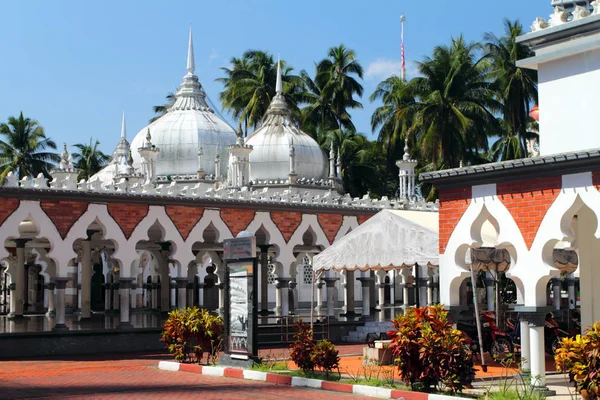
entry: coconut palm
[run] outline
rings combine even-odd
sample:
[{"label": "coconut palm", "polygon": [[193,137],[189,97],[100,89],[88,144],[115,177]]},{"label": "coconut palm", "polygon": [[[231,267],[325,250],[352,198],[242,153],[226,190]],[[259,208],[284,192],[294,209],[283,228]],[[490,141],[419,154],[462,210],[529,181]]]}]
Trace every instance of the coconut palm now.
[{"label": "coconut palm", "polygon": [[336,114],[337,122],[337,128],[342,127],[350,129],[354,129],[348,110],[353,109],[362,108],[362,104],[355,99],[354,96],[362,97],[363,91],[362,85],[358,82],[357,78],[363,79],[363,69],[358,60],[355,52],[342,44],[329,49],[327,58],[318,63],[315,80],[316,86],[320,88],[321,96],[326,99]]},{"label": "coconut palm", "polygon": [[413,79],[408,83],[417,100],[414,105],[410,105],[407,112],[415,117],[412,127],[422,158],[430,161],[433,169],[458,167],[462,160],[465,164],[485,162],[483,153],[488,151],[488,137],[499,133],[499,124],[493,113],[500,109],[500,104],[495,98],[492,86],[486,79],[487,66],[476,57],[477,44],[468,44],[461,37],[452,40],[451,46],[439,46],[434,49],[433,55],[417,65],[421,76]]},{"label": "coconut palm", "polygon": [[371,101],[380,100],[383,104],[375,109],[371,119],[371,127],[374,132],[378,130],[378,140],[387,150],[388,167],[395,170],[395,161],[401,156],[405,138],[408,134],[413,122],[413,116],[411,113],[411,107],[415,102],[415,97],[411,91],[411,87],[399,76],[392,76],[379,83],[375,91],[370,97]]},{"label": "coconut palm", "polygon": [[[223,107],[242,122],[246,136],[250,127],[257,127],[260,123],[276,92],[277,63],[270,53],[257,50],[249,50],[243,54],[242,58],[231,58],[232,68],[221,67],[226,76],[216,80],[224,84],[224,90],[220,95]],[[293,68],[289,66],[282,59],[281,66],[283,89],[283,94],[287,101],[289,109],[296,120],[300,120],[300,113],[297,104],[304,101],[304,85],[300,77],[292,74]]]},{"label": "coconut palm", "polygon": [[151,119],[148,121],[151,123],[157,120],[161,117],[166,114],[169,108],[174,104],[176,100],[176,96],[173,92],[169,92],[166,96],[166,98],[167,102],[165,104],[156,106],[153,107],[153,111],[156,115]]},{"label": "coconut palm", "polygon": [[24,177],[34,177],[41,173],[50,178],[49,172],[53,167],[55,162],[59,161],[58,154],[47,150],[56,148],[55,142],[45,136],[44,128],[35,120],[28,118],[24,118],[22,111],[17,118],[12,116],[8,118],[8,122],[0,124],[0,180],[4,181],[9,172],[13,172],[20,180]]},{"label": "coconut palm", "polygon": [[325,97],[322,86],[316,81],[312,79],[306,71],[302,69],[300,76],[303,81],[306,88],[306,101],[307,105],[302,109],[302,116],[303,130],[312,135],[321,144],[328,135],[328,132],[340,128],[340,124],[345,127],[353,126],[351,121],[346,114],[339,116],[333,107],[329,98]]},{"label": "coconut palm", "polygon": [[516,42],[516,38],[524,33],[522,25],[519,21],[510,22],[507,18],[504,22],[505,31],[503,37],[498,37],[491,32],[484,35],[486,56],[490,61],[490,69],[489,76],[494,85],[498,98],[502,104],[501,112],[506,123],[504,131],[508,132],[499,140],[510,144],[511,150],[502,152],[501,159],[521,158],[527,156],[527,148],[526,141],[529,136],[527,126],[529,122],[529,116],[531,105],[537,102],[537,71],[521,68],[516,65],[517,61],[534,55],[532,51],[528,46]]},{"label": "coconut palm", "polygon": [[93,138],[90,138],[89,144],[78,143],[73,146],[79,150],[79,152],[73,153],[74,167],[80,170],[78,177],[78,180],[85,179],[87,180],[102,169],[109,161],[111,157],[103,153],[98,147],[100,143],[97,139],[94,143]]}]

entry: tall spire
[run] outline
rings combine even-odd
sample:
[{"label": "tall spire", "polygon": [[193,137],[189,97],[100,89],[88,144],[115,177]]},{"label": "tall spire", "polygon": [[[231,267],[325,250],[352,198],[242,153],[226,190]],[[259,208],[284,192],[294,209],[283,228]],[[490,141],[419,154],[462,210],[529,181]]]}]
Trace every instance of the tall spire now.
[{"label": "tall spire", "polygon": [[193,46],[192,32],[192,28],[190,26],[189,37],[188,49],[187,62],[187,70],[189,74],[193,74],[195,70],[195,64]]},{"label": "tall spire", "polygon": [[282,85],[281,68],[279,55],[278,54],[277,69],[276,88],[276,94],[282,94]]},{"label": "tall spire", "polygon": [[122,121],[121,134],[121,139],[126,139],[126,128],[125,113],[123,109]]}]

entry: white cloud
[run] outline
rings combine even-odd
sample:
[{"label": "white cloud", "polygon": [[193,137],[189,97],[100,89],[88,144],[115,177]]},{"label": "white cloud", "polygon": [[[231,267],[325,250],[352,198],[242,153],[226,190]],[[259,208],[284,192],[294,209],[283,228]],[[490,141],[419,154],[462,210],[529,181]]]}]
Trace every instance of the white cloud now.
[{"label": "white cloud", "polygon": [[[382,58],[379,58],[367,65],[365,76],[367,79],[378,80],[384,80],[393,75],[401,75],[401,60],[390,60]],[[407,61],[406,65],[407,73],[408,80],[418,74],[416,66],[413,62]]]}]

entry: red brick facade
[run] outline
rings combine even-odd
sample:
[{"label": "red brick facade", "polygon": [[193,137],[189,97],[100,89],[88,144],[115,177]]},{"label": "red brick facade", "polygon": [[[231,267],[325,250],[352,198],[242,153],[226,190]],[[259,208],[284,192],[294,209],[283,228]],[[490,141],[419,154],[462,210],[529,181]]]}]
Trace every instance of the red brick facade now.
[{"label": "red brick facade", "polygon": [[287,243],[302,221],[302,214],[298,212],[270,212],[271,219],[278,228],[282,234],[286,242]]},{"label": "red brick facade", "polygon": [[177,228],[177,229],[185,241],[191,231],[203,215],[204,208],[196,207],[174,206],[166,206],[165,211]]},{"label": "red brick facade", "polygon": [[361,225],[369,219],[372,217],[369,215],[362,215],[357,217],[358,224]]},{"label": "red brick facade", "polygon": [[18,208],[19,204],[19,200],[15,198],[5,198],[0,200],[0,225]]},{"label": "red brick facade", "polygon": [[41,201],[41,207],[52,221],[63,239],[64,239],[73,225],[83,214],[87,210],[88,204],[87,202],[83,202],[67,200],[61,201]]},{"label": "red brick facade", "polygon": [[342,224],[343,220],[343,216],[334,214],[318,214],[318,222],[330,243],[333,243],[334,239],[340,228]]},{"label": "red brick facade", "polygon": [[439,190],[439,197],[440,202],[439,209],[439,250],[440,254],[446,253],[445,252],[447,244],[458,222],[470,204],[472,196],[472,191],[470,187],[468,188],[464,188],[448,190]]},{"label": "red brick facade", "polygon": [[109,213],[121,228],[126,238],[129,239],[135,228],[147,214],[150,206],[143,204],[133,204],[113,203],[109,203],[107,207]]},{"label": "red brick facade", "polygon": [[521,232],[528,248],[530,248],[536,235],[540,225],[546,213],[560,192],[562,187],[562,176],[553,177],[503,183],[497,183],[497,196],[502,202],[513,217]]},{"label": "red brick facade", "polygon": [[255,214],[254,210],[227,209],[224,208],[220,210],[220,215],[222,219],[228,227],[234,237],[246,228],[254,218]]}]

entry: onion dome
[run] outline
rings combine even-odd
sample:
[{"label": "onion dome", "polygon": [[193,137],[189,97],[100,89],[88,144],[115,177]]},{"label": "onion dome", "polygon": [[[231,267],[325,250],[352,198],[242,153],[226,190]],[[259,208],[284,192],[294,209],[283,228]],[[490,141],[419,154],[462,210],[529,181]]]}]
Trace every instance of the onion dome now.
[{"label": "onion dome", "polygon": [[253,146],[253,151],[249,154],[250,170],[250,180],[256,182],[261,181],[287,180],[290,173],[290,148],[293,144],[294,152],[294,160],[295,172],[298,178],[315,179],[325,179],[327,174],[328,163],[325,155],[319,145],[312,137],[300,130],[292,120],[290,112],[282,92],[282,81],[279,59],[278,62],[276,89],[276,94],[272,100],[264,116],[260,127],[253,132],[246,140],[246,145]]},{"label": "onion dome", "polygon": [[[214,161],[217,151],[221,152],[222,170],[226,170],[227,158],[227,147],[236,142],[236,134],[234,129],[214,113],[207,103],[205,93],[197,77],[194,73],[195,69],[192,35],[190,28],[187,61],[187,72],[175,96],[174,104],[168,108],[167,113],[149,125],[140,130],[132,141],[131,146],[135,149],[143,147],[148,129],[151,129],[153,144],[161,150],[156,165],[156,173],[158,177],[170,176],[174,178],[181,175],[196,176],[199,169],[203,170],[206,175],[213,175],[215,171]],[[133,155],[133,164],[136,170],[141,169],[141,155],[134,150]],[[201,146],[203,150],[202,165],[198,165],[198,150]]]}]

